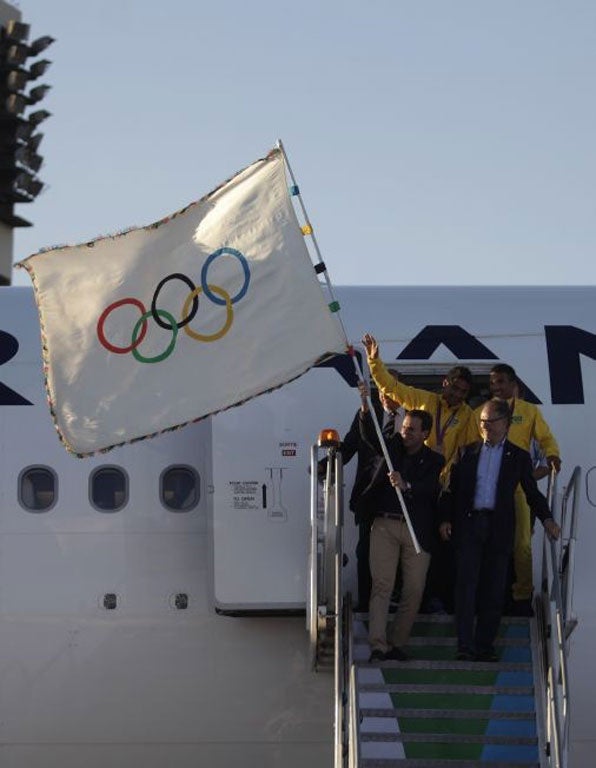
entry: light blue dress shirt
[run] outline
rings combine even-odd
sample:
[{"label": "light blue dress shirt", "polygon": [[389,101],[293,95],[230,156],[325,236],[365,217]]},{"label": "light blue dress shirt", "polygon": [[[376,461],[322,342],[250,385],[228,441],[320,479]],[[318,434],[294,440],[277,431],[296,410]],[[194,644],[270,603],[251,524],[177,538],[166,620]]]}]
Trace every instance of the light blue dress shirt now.
[{"label": "light blue dress shirt", "polygon": [[485,442],[481,447],[477,469],[475,494],[474,497],[474,509],[495,509],[496,501],[497,484],[502,460],[504,440],[494,447]]}]

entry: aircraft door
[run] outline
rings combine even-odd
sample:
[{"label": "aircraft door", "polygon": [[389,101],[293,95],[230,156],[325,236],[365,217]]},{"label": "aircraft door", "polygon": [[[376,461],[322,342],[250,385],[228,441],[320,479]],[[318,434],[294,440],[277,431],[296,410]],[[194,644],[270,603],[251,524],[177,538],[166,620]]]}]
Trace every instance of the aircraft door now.
[{"label": "aircraft door", "polygon": [[359,403],[357,392],[331,368],[316,368],[296,381],[213,418],[213,466],[214,488],[213,511],[213,565],[215,606],[222,611],[292,610],[304,608],[306,603],[308,549],[310,541],[310,449],[322,427],[333,426],[342,434],[348,429]]}]

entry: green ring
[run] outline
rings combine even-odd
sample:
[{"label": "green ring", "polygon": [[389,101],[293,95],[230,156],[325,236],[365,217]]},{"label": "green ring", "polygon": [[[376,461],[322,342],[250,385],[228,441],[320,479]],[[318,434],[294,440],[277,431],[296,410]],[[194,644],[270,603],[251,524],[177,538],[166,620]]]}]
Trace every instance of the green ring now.
[{"label": "green ring", "polygon": [[[168,312],[164,310],[158,309],[156,313],[166,318],[170,323],[172,327],[172,338],[170,343],[164,352],[152,358],[144,357],[135,348],[131,351],[136,360],[142,363],[155,363],[160,362],[167,358],[173,352],[175,345],[178,332],[178,328],[175,318]],[[135,344],[137,339],[137,335],[143,323],[150,317],[152,317],[152,312],[150,311],[142,315],[137,322],[134,327],[132,335],[132,343]]]}]

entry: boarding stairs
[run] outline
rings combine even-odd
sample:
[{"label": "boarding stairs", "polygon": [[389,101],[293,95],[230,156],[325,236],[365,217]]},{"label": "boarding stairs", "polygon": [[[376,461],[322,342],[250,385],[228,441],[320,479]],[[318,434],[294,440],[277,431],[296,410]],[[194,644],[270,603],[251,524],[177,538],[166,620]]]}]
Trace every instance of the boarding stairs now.
[{"label": "boarding stairs", "polygon": [[[335,768],[473,768],[568,768],[569,702],[567,667],[568,639],[577,623],[572,608],[574,552],[576,537],[580,471],[578,467],[559,497],[554,473],[549,483],[549,504],[564,533],[558,542],[550,542],[544,536],[541,591],[534,599],[534,618],[503,617],[496,647],[498,662],[455,662],[456,640],[453,616],[445,614],[418,615],[407,650],[410,660],[368,663],[367,614],[352,614],[351,596],[342,587],[343,545],[342,456],[336,444],[314,445],[311,457],[312,492],[311,505],[311,569],[309,609],[307,615],[313,670],[335,672]],[[328,452],[324,480],[317,483],[317,472],[321,450]]]},{"label": "boarding stairs", "polygon": [[540,766],[539,758],[537,709],[532,648],[538,648],[531,620],[523,618],[504,619],[496,647],[499,661],[495,663],[463,662],[453,661],[457,648],[453,616],[433,614],[418,616],[407,648],[410,660],[405,662],[387,661],[368,664],[366,616],[355,616],[353,627],[359,710],[360,766],[367,767],[456,765],[460,768],[471,766]]}]

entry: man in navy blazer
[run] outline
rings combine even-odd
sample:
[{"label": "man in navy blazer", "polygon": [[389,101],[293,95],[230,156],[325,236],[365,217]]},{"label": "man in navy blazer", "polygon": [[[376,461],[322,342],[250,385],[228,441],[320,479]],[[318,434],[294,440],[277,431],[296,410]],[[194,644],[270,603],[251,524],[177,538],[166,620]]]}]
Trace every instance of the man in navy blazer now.
[{"label": "man in navy blazer", "polygon": [[[440,528],[441,537],[446,541],[453,535],[456,553],[457,572],[455,595],[458,646],[457,659],[464,660],[496,661],[497,657],[493,645],[498,631],[504,603],[509,560],[513,549],[515,526],[514,492],[517,486],[521,485],[531,510],[542,523],[548,536],[557,540],[561,531],[552,517],[545,498],[538,489],[533,473],[530,455],[506,439],[512,416],[506,401],[494,399],[484,405],[480,418],[480,433],[483,440],[466,447],[452,470],[449,487],[441,499],[442,522]],[[474,616],[477,612],[476,628],[474,633]]]}]

